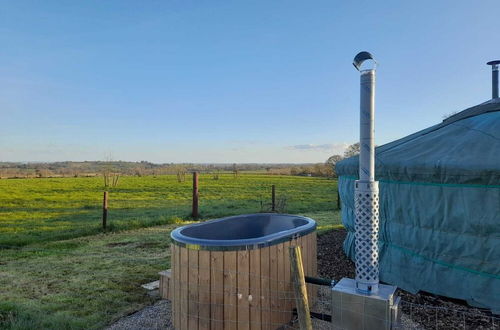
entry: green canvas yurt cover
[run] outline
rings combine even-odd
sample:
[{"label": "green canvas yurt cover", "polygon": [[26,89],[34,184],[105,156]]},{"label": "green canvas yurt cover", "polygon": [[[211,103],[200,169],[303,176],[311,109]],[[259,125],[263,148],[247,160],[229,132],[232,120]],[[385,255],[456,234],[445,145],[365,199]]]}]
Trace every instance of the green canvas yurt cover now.
[{"label": "green canvas yurt cover", "polygon": [[[379,241],[380,280],[411,292],[423,291],[468,301],[471,305],[489,308],[496,313],[500,313],[500,99],[495,99],[463,111],[445,120],[441,123],[406,137],[376,148],[376,175],[380,188],[380,218]],[[354,182],[358,177],[358,156],[340,161],[335,168],[339,177],[339,190],[342,203],[342,220],[348,232],[343,248],[349,257],[354,259]]]}]

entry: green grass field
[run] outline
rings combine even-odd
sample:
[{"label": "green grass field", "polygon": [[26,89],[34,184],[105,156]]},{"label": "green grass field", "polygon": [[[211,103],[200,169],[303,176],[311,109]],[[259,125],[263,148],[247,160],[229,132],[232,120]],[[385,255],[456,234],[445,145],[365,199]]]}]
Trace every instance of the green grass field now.
[{"label": "green grass field", "polygon": [[[148,295],[139,285],[158,279],[158,271],[169,268],[169,233],[175,227],[188,222],[191,191],[191,182],[178,183],[174,176],[155,177],[123,177],[118,188],[111,192],[110,207],[110,220],[113,225],[110,232],[100,233],[100,208],[102,189],[101,178],[91,178],[0,180],[1,225],[0,230],[1,245],[15,248],[0,248],[0,329],[100,329],[119,318],[152,303],[156,299]],[[320,233],[340,226],[340,217],[336,207],[336,181],[316,178],[255,175],[242,175],[237,180],[228,174],[215,181],[209,176],[202,176],[200,182],[201,210],[204,219],[234,214],[260,211],[260,200],[269,199],[271,185],[276,184],[278,195],[286,194],[288,198],[287,212],[307,215],[317,220]]]},{"label": "green grass field", "polygon": [[[65,239],[100,233],[101,227],[103,179],[99,177],[89,178],[24,179],[0,180],[0,245],[19,246],[37,242]],[[200,216],[205,219],[236,214],[256,212],[261,211],[260,202],[270,202],[271,184],[276,184],[277,196],[287,195],[287,213],[297,213],[332,210],[336,209],[336,181],[319,178],[244,174],[235,180],[232,175],[227,174],[214,181],[210,175],[200,175]],[[179,183],[173,174],[154,177],[121,177],[118,186],[110,190],[109,205],[109,222],[111,230],[121,230],[172,223],[178,218],[185,219],[190,215],[192,184],[189,176],[185,182]]]}]

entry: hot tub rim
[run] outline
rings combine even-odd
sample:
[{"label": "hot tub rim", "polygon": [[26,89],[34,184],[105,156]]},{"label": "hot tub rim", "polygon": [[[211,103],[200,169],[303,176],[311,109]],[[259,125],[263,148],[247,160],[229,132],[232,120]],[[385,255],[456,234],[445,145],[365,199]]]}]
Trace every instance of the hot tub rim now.
[{"label": "hot tub rim", "polygon": [[[249,250],[258,249],[275,245],[307,235],[316,230],[317,226],[316,221],[308,217],[297,215],[282,213],[251,213],[246,214],[231,216],[210,220],[203,222],[190,224],[176,228],[172,231],[170,235],[173,244],[189,249],[196,250],[223,251],[228,251]],[[202,225],[211,222],[216,222],[234,218],[255,215],[272,215],[287,216],[304,219],[308,222],[301,226],[291,229],[256,238],[232,240],[219,240],[199,239],[191,238],[182,234],[181,231],[186,227]]]}]

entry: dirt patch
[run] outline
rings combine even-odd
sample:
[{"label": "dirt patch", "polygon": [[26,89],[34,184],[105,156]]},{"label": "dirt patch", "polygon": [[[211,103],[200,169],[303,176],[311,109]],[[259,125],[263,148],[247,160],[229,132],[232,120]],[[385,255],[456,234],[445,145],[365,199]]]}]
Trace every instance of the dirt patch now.
[{"label": "dirt patch", "polygon": [[128,242],[115,242],[106,244],[107,247],[117,247],[129,245],[134,243],[130,241],[126,241]]},{"label": "dirt patch", "polygon": [[159,242],[140,242],[127,241],[123,242],[115,242],[106,244],[106,247],[118,247],[129,246],[133,248],[140,248],[144,249],[151,248],[155,248],[163,245],[167,246],[163,243]]},{"label": "dirt patch", "polygon": [[161,246],[166,246],[167,248],[167,245],[163,243],[159,242],[142,242],[144,243],[140,243],[134,246],[136,248],[146,248],[144,249],[151,248],[155,248]]}]

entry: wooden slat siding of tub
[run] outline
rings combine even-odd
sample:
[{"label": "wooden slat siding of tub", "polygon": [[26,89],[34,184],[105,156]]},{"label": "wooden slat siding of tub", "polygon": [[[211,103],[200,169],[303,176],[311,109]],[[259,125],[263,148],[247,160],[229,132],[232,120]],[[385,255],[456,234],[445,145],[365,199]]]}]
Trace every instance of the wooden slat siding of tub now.
[{"label": "wooden slat siding of tub", "polygon": [[249,293],[249,289],[250,279],[249,274],[250,270],[249,265],[249,251],[244,250],[242,251],[238,251],[238,280],[237,284],[238,288],[237,290],[238,296],[237,305],[238,303],[238,329],[244,330],[248,330],[250,327],[250,314]]},{"label": "wooden slat siding of tub", "polygon": [[[307,273],[308,277],[313,275],[312,273],[313,263],[311,250],[312,246],[312,235],[310,234],[305,237],[307,237],[306,242],[305,251],[307,254]],[[313,299],[314,293],[313,295],[315,285],[310,284],[309,283],[307,288],[308,292],[309,306],[311,306],[312,307],[314,303]]]},{"label": "wooden slat siding of tub", "polygon": [[270,306],[271,311],[270,324],[272,329],[276,329],[278,327],[280,314],[278,310],[280,308],[279,304],[278,295],[278,274],[277,249],[277,245],[271,245],[270,248],[270,286],[271,308]]},{"label": "wooden slat siding of tub", "polygon": [[237,251],[229,251],[224,253],[224,329],[237,329],[237,298],[236,294],[237,288]]},{"label": "wooden slat siding of tub", "polygon": [[[178,300],[175,296],[176,278],[175,274],[175,270],[179,268],[175,265],[176,251],[176,247],[173,243],[170,246],[170,264],[172,272],[171,285],[170,289],[173,294],[171,294],[172,300],[171,299],[172,313],[172,320],[174,327],[178,324],[176,320],[177,312],[177,308],[175,305]],[[160,289],[161,287],[161,276],[160,278]],[[159,293],[163,294],[162,292]]]},{"label": "wooden slat siding of tub", "polygon": [[[306,236],[302,236],[302,244],[301,244],[304,267],[304,274],[308,276],[310,275],[310,262],[311,260],[308,252],[309,241],[310,235],[304,235]],[[307,289],[310,289],[310,284],[308,287],[307,285]]]},{"label": "wooden slat siding of tub", "polygon": [[261,274],[261,249],[254,249],[249,251],[250,255],[250,293],[251,297],[250,306],[250,318],[251,322],[250,327],[253,330],[262,330],[261,319],[261,283],[262,279]]},{"label": "wooden slat siding of tub", "polygon": [[[303,246],[303,237],[305,236],[301,236],[296,238],[292,241],[291,246],[297,246],[301,248],[301,252],[304,253]],[[305,257],[303,255],[302,262],[303,260],[304,273],[306,273],[306,266],[304,261]],[[294,300],[293,301],[293,308],[296,308],[297,305],[295,300]],[[295,295],[293,295],[294,298],[295,299]],[[293,276],[292,279],[293,281]],[[293,291],[293,286],[292,289]]]},{"label": "wooden slat siding of tub", "polygon": [[290,254],[289,249],[291,244],[290,241],[286,241],[283,248],[284,254],[284,298],[286,299],[283,304],[285,308],[284,319],[285,323],[289,323],[291,320],[293,314],[292,313],[294,306],[294,302],[293,289],[291,281],[291,268],[289,254]]},{"label": "wooden slat siding of tub", "polygon": [[180,283],[179,282],[180,267],[178,266],[179,256],[178,252],[178,248],[175,244],[171,244],[171,268],[173,272],[172,274],[173,300],[172,298],[173,315],[173,319],[174,327],[178,329],[180,322],[180,314],[179,287]]},{"label": "wooden slat siding of tub", "polygon": [[[172,259],[174,295],[173,307],[174,313],[174,325],[176,329],[218,329],[256,329],[274,330],[291,320],[296,303],[294,298],[289,257],[289,246],[301,246],[303,255],[305,274],[317,277],[316,250],[316,232],[307,235],[285,242],[260,249],[244,251],[214,251],[192,250],[178,246],[172,246]],[[316,289],[315,285],[307,285],[311,305],[315,299]],[[249,302],[249,294],[252,298]],[[240,293],[241,299],[237,298]]]},{"label": "wooden slat siding of tub", "polygon": [[180,303],[180,324],[179,329],[188,329],[188,278],[189,271],[188,254],[188,250],[185,248],[178,248],[180,251],[180,257],[179,261],[180,273],[179,285],[180,299],[179,297]]},{"label": "wooden slat siding of tub", "polygon": [[271,307],[270,276],[271,276],[270,267],[270,247],[265,247],[260,249],[261,259],[260,263],[261,275],[261,295],[260,299],[262,330],[272,330],[270,322],[272,315],[270,311]]},{"label": "wooden slat siding of tub", "polygon": [[[311,272],[310,276],[315,277],[317,277],[317,268],[316,241],[316,232],[313,232],[308,235],[309,237],[309,247],[308,245],[310,260],[310,272]],[[317,296],[318,288],[316,285],[311,285],[311,305],[315,304],[317,300]]]},{"label": "wooden slat siding of tub", "polygon": [[[302,237],[302,251],[303,261],[304,273],[307,277],[311,275],[311,260],[309,248],[310,234],[307,235],[303,236]],[[306,285],[308,295],[308,299],[312,298],[311,297],[312,287],[311,283]],[[312,307],[311,302],[309,302],[309,306]]]},{"label": "wooden slat siding of tub", "polygon": [[276,293],[277,299],[278,299],[277,310],[279,314],[278,321],[282,324],[286,323],[285,322],[286,301],[284,298],[284,293],[285,289],[284,282],[284,244],[277,244],[277,266],[278,264],[277,281],[278,289]]},{"label": "wooden slat siding of tub", "polygon": [[[174,328],[177,324],[175,318],[177,314],[174,312],[178,309],[175,306],[178,300],[175,299],[175,284],[176,280],[174,271],[179,267],[175,267],[175,257],[176,255],[175,250],[175,246],[174,244],[170,244],[170,268],[172,271],[172,278],[171,283],[170,290],[173,290],[172,301],[172,322],[174,326]],[[161,283],[161,274],[160,276],[160,294],[163,298],[163,295]]]},{"label": "wooden slat siding of tub", "polygon": [[224,253],[220,251],[211,251],[211,274],[210,278],[211,284],[211,330],[224,330],[224,325],[223,321],[224,319]]},{"label": "wooden slat siding of tub", "polygon": [[210,330],[211,306],[211,296],[210,279],[211,271],[210,273],[211,266],[210,251],[200,250],[199,253],[199,295],[198,299],[199,305],[198,304],[199,312],[198,310],[199,320],[199,330]]},{"label": "wooden slat siding of tub", "polygon": [[[306,276],[310,276],[311,270],[311,263],[309,247],[310,235],[306,235],[302,237],[302,255],[304,271],[304,275]],[[311,294],[311,284],[306,284],[306,287],[308,295],[308,299],[310,299],[312,295]],[[309,306],[312,307],[310,300],[309,302]]]},{"label": "wooden slat siding of tub", "polygon": [[[310,260],[309,266],[310,270],[310,276],[315,277],[317,276],[316,272],[314,271],[315,267],[315,262],[316,264],[314,250],[313,246],[315,245],[314,237],[314,233],[310,233],[312,234],[309,234],[309,243],[308,245]],[[312,304],[316,304],[317,294],[317,286],[315,285],[311,285],[311,300]]]},{"label": "wooden slat siding of tub", "polygon": [[[311,233],[307,235],[307,244],[308,266],[308,276],[315,276],[313,269],[314,267],[314,257],[312,251],[313,253],[313,237],[312,233]],[[316,300],[315,298],[316,286],[317,285],[309,284],[309,299],[310,301],[308,305],[313,306]]]},{"label": "wooden slat siding of tub", "polygon": [[198,283],[199,279],[199,254],[197,250],[188,250],[189,273],[188,276],[188,330],[197,330],[199,322],[199,302],[198,304],[199,287]]}]

